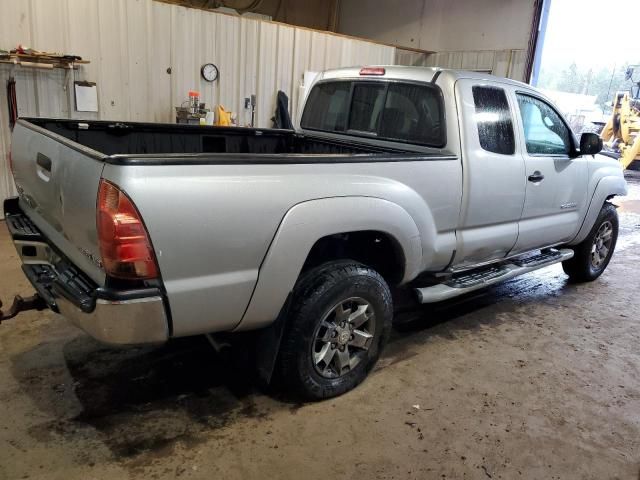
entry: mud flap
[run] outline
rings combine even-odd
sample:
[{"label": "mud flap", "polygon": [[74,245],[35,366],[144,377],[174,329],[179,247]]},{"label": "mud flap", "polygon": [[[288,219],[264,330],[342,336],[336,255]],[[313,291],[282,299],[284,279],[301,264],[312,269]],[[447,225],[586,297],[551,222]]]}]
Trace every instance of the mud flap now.
[{"label": "mud flap", "polygon": [[275,321],[267,327],[256,332],[255,343],[255,356],[256,368],[259,379],[267,385],[271,383],[278,356],[280,345],[286,325],[291,298],[291,293],[290,293],[280,313]]}]

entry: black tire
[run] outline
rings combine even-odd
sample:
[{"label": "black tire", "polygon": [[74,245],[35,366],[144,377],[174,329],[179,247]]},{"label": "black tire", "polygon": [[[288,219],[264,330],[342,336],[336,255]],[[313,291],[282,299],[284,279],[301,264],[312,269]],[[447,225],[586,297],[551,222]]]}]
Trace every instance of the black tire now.
[{"label": "black tire", "polygon": [[[562,263],[563,268],[565,272],[573,282],[588,282],[597,279],[604,271],[608,265],[615,249],[618,233],[619,226],[617,213],[615,207],[607,201],[602,208],[588,236],[579,244],[573,247],[575,254],[573,258]],[[611,241],[606,254],[596,264],[593,256],[593,251],[599,232],[603,231],[607,226],[611,226]]]},{"label": "black tire", "polygon": [[[393,306],[390,289],[382,277],[374,270],[354,261],[334,261],[322,265],[307,272],[300,278],[293,292],[287,315],[287,323],[281,345],[277,369],[278,381],[282,387],[308,400],[319,400],[338,396],[352,389],[362,382],[375,364],[388,338],[391,329]],[[338,307],[342,319],[351,317],[361,309],[365,309],[363,318],[368,318],[361,327],[355,327],[356,322],[341,322],[336,311]],[[316,363],[316,355],[321,355],[322,350],[329,342],[333,355],[329,363]],[[357,333],[359,340],[366,334],[367,349],[350,345]],[[346,358],[353,354],[353,368],[341,366],[346,364],[340,360],[346,352]],[[345,338],[353,326],[352,333],[348,344],[340,344]],[[327,341],[318,337],[331,337],[334,333],[338,333],[336,340]],[[327,324],[335,325],[336,329],[325,328]],[[372,331],[364,331],[370,327]]]}]

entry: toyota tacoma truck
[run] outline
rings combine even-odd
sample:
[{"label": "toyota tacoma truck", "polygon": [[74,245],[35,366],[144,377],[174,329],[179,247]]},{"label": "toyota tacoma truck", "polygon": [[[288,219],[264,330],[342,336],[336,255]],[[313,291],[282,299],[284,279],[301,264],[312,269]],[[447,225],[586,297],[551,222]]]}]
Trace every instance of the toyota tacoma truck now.
[{"label": "toyota tacoma truck", "polygon": [[419,303],[440,302],[558,262],[572,281],[595,281],[607,267],[617,242],[618,218],[610,199],[627,191],[619,162],[599,154],[603,142],[590,132],[577,139],[558,110],[543,94],[525,84],[480,73],[424,68],[388,66],[339,69],[322,73],[310,88],[296,130],[225,128],[123,122],[21,118],[12,135],[11,167],[19,196],[4,202],[5,221],[36,294],[30,298],[16,297],[4,319],[24,310],[51,308],[97,339],[110,344],[161,343],[173,338],[203,334],[255,331],[257,368],[264,379],[281,378],[282,384],[311,400],[342,394],[362,382],[378,358],[392,327],[395,292],[410,291]]}]

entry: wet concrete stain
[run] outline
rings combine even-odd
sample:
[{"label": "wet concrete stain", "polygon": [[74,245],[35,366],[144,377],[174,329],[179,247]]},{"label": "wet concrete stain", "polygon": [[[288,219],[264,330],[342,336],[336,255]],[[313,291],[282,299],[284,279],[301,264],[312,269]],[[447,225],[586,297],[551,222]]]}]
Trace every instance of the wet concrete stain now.
[{"label": "wet concrete stain", "polygon": [[[116,458],[137,464],[142,457],[150,461],[155,457],[170,454],[176,443],[196,445],[213,435],[225,435],[221,431],[240,419],[265,420],[276,409],[286,409],[295,416],[305,405],[275,392],[266,400],[247,365],[239,365],[216,355],[203,337],[179,339],[160,347],[136,347],[116,349],[102,345],[83,334],[69,341],[43,343],[13,359],[12,372],[41,410],[56,415],[57,420],[40,424],[28,431],[35,440],[46,443],[61,437],[71,441],[88,441],[97,430],[101,440]],[[512,297],[511,291],[525,289],[531,302],[564,286],[565,282],[553,277],[527,279],[523,285],[501,285],[448,304],[410,309],[398,314],[396,329],[376,371],[417,356],[411,345],[422,345],[425,339],[414,335],[418,331],[453,339],[461,331],[472,331],[500,321],[495,317],[487,317],[482,323],[458,322],[451,328],[452,321],[495,304],[503,298]],[[77,460],[84,463],[98,463],[100,458],[84,453]],[[62,352],[64,363],[56,365],[54,352]],[[71,406],[65,397],[71,397],[78,405]],[[55,365],[42,366],[47,357]],[[438,330],[440,324],[449,327]],[[255,399],[263,399],[258,406]]]},{"label": "wet concrete stain", "polygon": [[[13,374],[42,411],[51,413],[61,419],[40,424],[29,432],[35,440],[47,443],[59,436],[76,441],[96,430],[116,458],[129,459],[144,453],[166,450],[177,442],[189,444],[198,443],[203,432],[210,434],[223,428],[239,418],[249,418],[260,421],[268,416],[268,410],[257,407],[254,401],[257,393],[251,373],[243,366],[235,365],[215,355],[210,346],[203,337],[177,340],[160,347],[140,347],[117,349],[106,347],[83,335],[61,345],[65,363],[57,367],[33,368],[32,364],[49,355],[48,350],[61,348],[59,344],[45,343],[15,358],[12,367]],[[68,418],[69,406],[64,400],[63,396],[72,396],[78,404],[79,412]]]}]

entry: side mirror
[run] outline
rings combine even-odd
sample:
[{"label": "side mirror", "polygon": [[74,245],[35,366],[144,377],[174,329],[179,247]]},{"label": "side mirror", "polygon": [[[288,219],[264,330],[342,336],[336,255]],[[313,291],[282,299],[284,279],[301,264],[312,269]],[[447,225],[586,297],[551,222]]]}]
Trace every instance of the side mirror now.
[{"label": "side mirror", "polygon": [[594,133],[582,133],[580,140],[580,155],[594,155],[598,153],[602,150],[603,146],[603,142],[599,135]]}]

